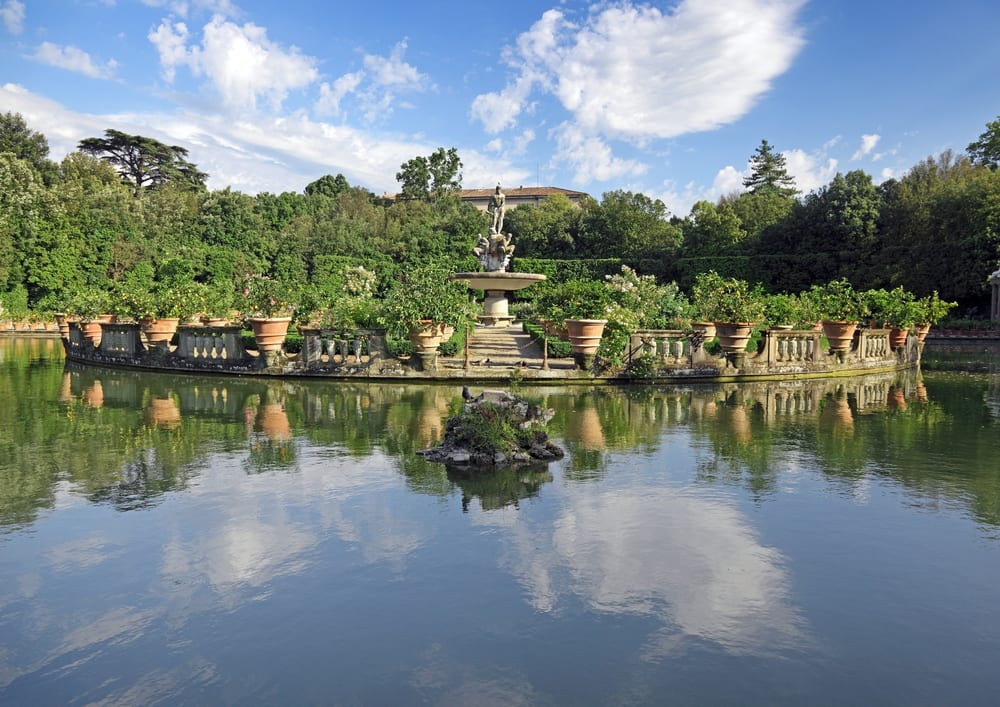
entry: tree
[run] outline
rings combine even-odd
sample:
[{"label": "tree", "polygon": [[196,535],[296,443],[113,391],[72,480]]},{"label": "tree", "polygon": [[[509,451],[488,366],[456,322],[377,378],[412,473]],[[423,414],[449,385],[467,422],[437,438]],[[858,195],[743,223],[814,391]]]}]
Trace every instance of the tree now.
[{"label": "tree", "polygon": [[307,196],[315,196],[322,195],[334,198],[344,191],[350,186],[343,174],[338,173],[335,177],[330,175],[326,175],[312,182],[305,187],[304,192]]},{"label": "tree", "polygon": [[38,173],[42,175],[47,183],[54,175],[55,165],[48,160],[49,148],[47,140],[43,134],[29,129],[21,114],[8,112],[0,115],[0,153],[9,152],[18,158],[26,161],[32,165]]},{"label": "tree", "polygon": [[785,156],[775,152],[767,140],[763,140],[751,157],[750,161],[751,175],[744,179],[743,184],[751,193],[772,192],[777,193],[783,196],[792,197],[798,193],[793,177],[787,173]]},{"label": "tree", "polygon": [[987,123],[985,132],[981,134],[977,140],[969,144],[967,148],[968,155],[973,163],[994,169],[1000,166],[1000,117],[995,120]]},{"label": "tree", "polygon": [[516,254],[522,257],[549,258],[564,258],[572,255],[580,228],[583,211],[563,194],[553,194],[545,198],[537,206],[529,204],[521,205],[507,213],[504,226],[513,234],[517,249]]},{"label": "tree", "polygon": [[87,138],[77,143],[80,150],[99,158],[115,167],[124,181],[132,186],[134,195],[138,196],[145,188],[157,187],[168,182],[183,184],[196,189],[203,189],[208,175],[186,160],[188,152],[184,147],[166,145],[152,138],[136,135],[129,135],[113,129],[106,129],[104,138]]},{"label": "tree", "polygon": [[396,178],[402,185],[400,196],[407,199],[437,199],[451,192],[456,192],[461,189],[461,172],[462,164],[456,148],[439,148],[429,156],[417,156],[402,164]]},{"label": "tree", "polygon": [[583,231],[578,242],[577,250],[589,257],[656,258],[675,251],[679,245],[682,237],[679,229],[671,223],[669,211],[663,202],[640,193],[617,190],[604,194],[600,204],[585,210]]}]

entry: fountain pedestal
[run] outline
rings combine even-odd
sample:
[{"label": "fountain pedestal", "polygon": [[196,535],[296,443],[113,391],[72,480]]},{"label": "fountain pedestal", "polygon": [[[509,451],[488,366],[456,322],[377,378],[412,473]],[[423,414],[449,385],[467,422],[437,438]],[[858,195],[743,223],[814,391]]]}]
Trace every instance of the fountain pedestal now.
[{"label": "fountain pedestal", "polygon": [[508,327],[514,318],[509,312],[506,293],[523,289],[537,282],[544,281],[547,276],[540,274],[498,271],[494,272],[459,273],[451,276],[451,280],[465,280],[470,289],[486,290],[483,313],[478,317],[484,326],[501,327]]}]

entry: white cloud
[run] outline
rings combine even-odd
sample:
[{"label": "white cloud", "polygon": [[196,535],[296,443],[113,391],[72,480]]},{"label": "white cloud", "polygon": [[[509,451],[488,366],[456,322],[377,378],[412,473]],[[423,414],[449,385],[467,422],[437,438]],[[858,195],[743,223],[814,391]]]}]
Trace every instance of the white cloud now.
[{"label": "white cloud", "polygon": [[359,71],[346,74],[340,77],[331,83],[325,82],[320,85],[320,96],[314,107],[316,114],[323,116],[341,116],[341,101],[349,94],[357,90],[364,77],[364,72]]},{"label": "white cloud", "polygon": [[414,67],[403,60],[403,55],[407,47],[407,42],[403,40],[395,46],[389,57],[383,57],[376,55],[365,55],[364,60],[364,66],[368,71],[374,83],[381,86],[390,86],[412,90],[422,90],[428,78]]},{"label": "white cloud", "polygon": [[149,40],[157,49],[164,77],[168,82],[172,83],[175,77],[177,66],[186,64],[191,61],[191,55],[187,48],[188,30],[186,24],[179,22],[173,24],[165,20],[155,30],[146,35]]},{"label": "white cloud", "polygon": [[629,176],[637,176],[647,172],[648,166],[637,161],[616,158],[607,142],[597,136],[589,134],[578,126],[570,123],[564,123],[552,131],[556,144],[552,159],[554,163],[569,165],[574,171],[573,184],[585,184],[594,180],[602,181]]},{"label": "white cloud", "polygon": [[166,77],[172,81],[175,68],[184,64],[196,76],[204,75],[221,98],[224,106],[231,110],[256,110],[259,97],[266,99],[271,109],[278,111],[290,90],[305,88],[319,77],[315,58],[302,55],[296,47],[286,49],[269,40],[265,29],[251,23],[240,26],[216,16],[204,27],[201,45],[187,47],[188,33],[183,22],[171,25],[166,21],[148,35],[149,40],[157,47]]},{"label": "white cloud", "polygon": [[852,156],[851,160],[856,161],[871,153],[878,144],[881,138],[881,136],[877,134],[863,134],[862,137],[861,145],[858,149]]},{"label": "white cloud", "polygon": [[[802,32],[793,22],[802,0],[733,0],[722,6],[710,0],[685,0],[671,12],[627,2],[599,6],[581,26],[569,22],[560,10],[549,10],[530,30],[519,37],[516,47],[508,52],[508,61],[519,74],[502,92],[479,95],[473,103],[473,115],[493,132],[513,125],[528,96],[527,88],[550,91],[586,130],[606,137],[635,140],[670,137],[719,127],[744,116],[777,76],[785,71],[803,43]],[[507,114],[498,111],[504,105],[509,106]]]},{"label": "white cloud", "polygon": [[[80,139],[100,135],[109,127],[128,133],[147,135],[168,144],[176,144],[189,148],[189,158],[209,175],[209,189],[229,188],[246,193],[301,191],[305,185],[326,174],[343,173],[350,183],[381,193],[398,191],[395,175],[401,164],[418,154],[429,154],[440,145],[434,141],[410,140],[384,136],[349,127],[314,121],[302,115],[276,117],[253,114],[237,121],[228,116],[209,116],[192,113],[77,114],[56,102],[33,93],[17,84],[0,85],[0,110],[21,113],[32,129],[47,135],[51,158],[57,161],[75,149]],[[502,156],[487,156],[473,149],[460,148],[466,184],[494,184],[499,172],[510,183],[525,182],[531,174],[515,168]]]},{"label": "white cloud", "polygon": [[0,7],[0,17],[6,30],[12,34],[19,34],[23,31],[25,15],[25,5],[17,0],[9,0]]},{"label": "white cloud", "polygon": [[821,153],[808,153],[799,149],[795,149],[780,153],[785,157],[787,170],[795,179],[796,186],[803,193],[807,193],[826,185],[835,176],[838,162],[835,158],[830,158]]},{"label": "white cloud", "polygon": [[72,45],[63,47],[50,42],[43,42],[30,57],[41,63],[79,73],[92,78],[111,78],[117,69],[117,61],[109,60],[102,65],[96,64],[89,54]]},{"label": "white cloud", "polygon": [[366,121],[370,123],[386,119],[398,105],[408,108],[408,104],[398,104],[397,99],[400,94],[408,92],[422,92],[429,87],[429,77],[402,59],[408,44],[403,40],[396,45],[388,57],[371,54],[366,54],[363,59],[364,69],[343,75],[331,83],[325,82],[320,86],[320,96],[314,106],[318,115],[339,116],[347,112],[343,104],[347,96],[355,96],[358,106]]}]

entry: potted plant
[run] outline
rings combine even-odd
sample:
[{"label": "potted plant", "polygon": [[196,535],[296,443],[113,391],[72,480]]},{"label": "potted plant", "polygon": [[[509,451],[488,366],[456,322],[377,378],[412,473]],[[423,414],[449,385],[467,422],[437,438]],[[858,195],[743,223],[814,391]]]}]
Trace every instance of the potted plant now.
[{"label": "potted plant", "polygon": [[766,295],[758,284],[752,287],[745,281],[720,275],[713,270],[698,274],[692,290],[692,303],[700,318],[714,323],[721,348],[727,354],[736,355],[744,352],[753,332],[754,326],[764,319]]},{"label": "potted plant", "polygon": [[882,290],[883,298],[874,302],[880,307],[878,319],[883,322],[883,326],[890,328],[890,347],[896,349],[904,347],[910,330],[915,328],[922,314],[922,310],[912,293],[905,290],[901,285],[890,291]]},{"label": "potted plant", "polygon": [[807,293],[813,303],[822,323],[824,333],[832,351],[841,353],[850,349],[859,320],[865,317],[868,311],[863,294],[855,289],[845,277],[820,285],[813,285]]},{"label": "potted plant", "polygon": [[283,347],[294,308],[291,302],[292,294],[291,288],[271,277],[256,273],[248,273],[243,279],[241,291],[241,305],[240,310],[253,331],[258,350],[263,354],[277,352]]},{"label": "potted plant", "polygon": [[941,300],[936,290],[930,295],[916,301],[921,315],[917,318],[917,335],[920,342],[925,339],[930,328],[946,316],[951,310],[957,306],[957,302],[950,302]]},{"label": "potted plant", "polygon": [[416,351],[423,353],[433,353],[437,347],[455,328],[473,320],[475,312],[469,297],[468,289],[463,283],[449,279],[451,272],[437,264],[427,264],[405,271],[400,279],[391,286],[378,317],[381,322],[392,334],[402,337],[409,337]]},{"label": "potted plant", "polygon": [[555,285],[547,296],[547,318],[557,322],[562,322],[578,366],[582,368],[589,368],[600,345],[607,322],[608,310],[613,304],[612,292],[602,282],[584,279],[573,279]]},{"label": "potted plant", "polygon": [[95,346],[99,346],[102,332],[101,323],[110,322],[114,316],[109,313],[111,298],[108,293],[101,289],[84,286],[69,300],[67,308],[70,315],[79,321],[84,338],[92,342]]},{"label": "potted plant", "polygon": [[777,293],[766,295],[764,306],[764,321],[773,329],[791,329],[802,324],[805,316],[801,298],[796,293]]}]

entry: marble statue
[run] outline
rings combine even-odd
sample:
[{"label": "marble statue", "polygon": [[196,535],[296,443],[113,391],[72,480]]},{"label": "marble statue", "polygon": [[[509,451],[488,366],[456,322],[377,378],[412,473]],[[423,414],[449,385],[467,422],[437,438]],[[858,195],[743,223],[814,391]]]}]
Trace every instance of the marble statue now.
[{"label": "marble statue", "polygon": [[498,183],[487,207],[487,212],[491,218],[491,224],[490,231],[491,235],[502,233],[505,208],[505,195],[501,192],[501,187]]}]

